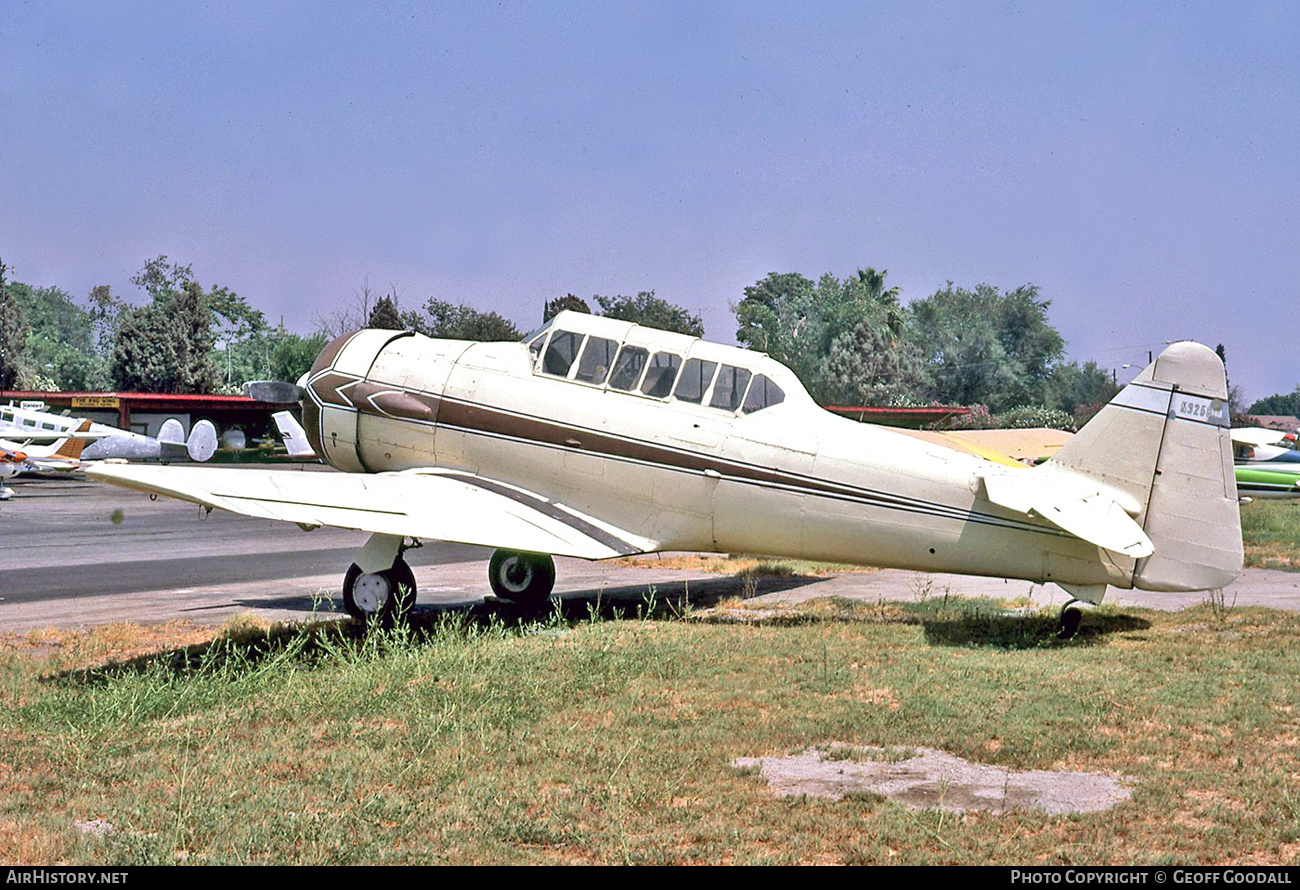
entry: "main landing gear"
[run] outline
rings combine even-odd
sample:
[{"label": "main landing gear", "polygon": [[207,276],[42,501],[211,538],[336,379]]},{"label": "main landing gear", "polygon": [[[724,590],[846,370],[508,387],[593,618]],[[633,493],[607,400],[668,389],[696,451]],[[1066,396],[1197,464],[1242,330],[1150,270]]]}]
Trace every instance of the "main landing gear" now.
[{"label": "main landing gear", "polygon": [[548,555],[501,550],[497,550],[490,561],[489,570],[489,583],[494,594],[500,599],[506,600],[524,609],[539,610],[546,604],[554,587],[555,571],[553,559]]},{"label": "main landing gear", "polygon": [[[378,621],[385,624],[407,616],[416,603],[417,587],[413,573],[403,558],[404,552],[409,548],[404,537],[374,533],[358,553],[355,560],[345,575],[342,592],[345,610],[353,617],[363,621]],[[420,546],[416,541],[412,546]]]},{"label": "main landing gear", "polygon": [[[417,587],[413,572],[402,557],[407,548],[406,539],[389,535],[375,534],[368,540],[345,575],[342,591],[344,606],[349,615],[362,621],[377,621],[386,625],[406,617],[416,604]],[[489,581],[493,594],[499,599],[527,612],[540,611],[546,606],[555,583],[555,565],[550,555],[499,550],[492,555],[489,567]]]},{"label": "main landing gear", "polygon": [[345,608],[351,616],[363,621],[376,620],[386,623],[409,614],[416,601],[417,590],[413,572],[399,555],[389,569],[377,572],[364,572],[358,564],[353,563],[346,574],[343,583],[343,599]]}]

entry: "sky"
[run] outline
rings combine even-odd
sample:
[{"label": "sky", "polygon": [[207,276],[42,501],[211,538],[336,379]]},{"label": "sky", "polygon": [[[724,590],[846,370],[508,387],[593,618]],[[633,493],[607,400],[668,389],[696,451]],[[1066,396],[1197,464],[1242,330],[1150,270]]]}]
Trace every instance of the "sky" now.
[{"label": "sky", "polygon": [[539,324],[545,299],[648,291],[702,315],[709,339],[734,343],[733,303],[768,272],[847,276],[866,266],[882,269],[907,303],[947,285],[1037,286],[1073,360],[1094,360],[1126,380],[1168,341],[1189,338],[1226,348],[1230,380],[1248,401],[1298,386],[1292,347],[1300,327],[1300,4],[1289,2],[638,2],[136,2],[0,0],[0,255],[15,281],[62,288],[81,301],[96,284],[140,300],[130,277],[156,255],[190,265],[203,286],[224,285],[299,334],[355,302],[366,286],[416,310],[430,297],[499,312],[526,330]]}]

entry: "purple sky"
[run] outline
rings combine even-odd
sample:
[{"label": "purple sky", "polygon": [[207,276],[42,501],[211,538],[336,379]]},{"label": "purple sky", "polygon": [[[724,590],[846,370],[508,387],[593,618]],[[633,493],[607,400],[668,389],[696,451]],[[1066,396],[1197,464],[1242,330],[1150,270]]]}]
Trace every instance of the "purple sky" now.
[{"label": "purple sky", "polygon": [[97,283],[134,296],[128,277],[158,253],[191,265],[204,285],[225,284],[292,330],[310,332],[314,317],[346,307],[365,283],[415,309],[431,296],[493,310],[532,328],[548,297],[648,291],[703,314],[709,337],[731,343],[736,328],[728,305],[768,271],[844,276],[871,264],[914,300],[952,281],[962,286],[1038,284],[1073,358],[1118,368],[1179,337],[1226,344],[1231,379],[1249,399],[1296,388],[1292,346],[1300,323],[1300,3],[641,3],[1,2],[0,13],[0,254],[17,280],[85,296]]}]

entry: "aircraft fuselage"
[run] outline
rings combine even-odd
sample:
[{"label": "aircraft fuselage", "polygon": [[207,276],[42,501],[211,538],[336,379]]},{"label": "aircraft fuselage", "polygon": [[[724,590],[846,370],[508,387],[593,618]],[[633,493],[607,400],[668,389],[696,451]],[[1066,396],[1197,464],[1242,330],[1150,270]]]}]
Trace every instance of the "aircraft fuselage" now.
[{"label": "aircraft fuselage", "polygon": [[[661,550],[749,552],[858,564],[1091,585],[1131,586],[1135,561],[1072,536],[1046,521],[1009,511],[980,495],[979,478],[990,462],[832,415],[817,406],[787,368],[759,353],[599,319],[568,316],[526,343],[471,343],[372,330],[338,340],[323,353],[307,378],[303,424],[318,454],[341,471],[374,472],[430,467],[461,471],[511,484],[654,541]],[[677,357],[668,387],[649,384],[661,354]],[[612,342],[603,365],[585,361],[583,338]],[[782,397],[769,404],[749,403],[760,379]],[[579,340],[555,361],[550,339],[564,333]],[[632,377],[623,350],[645,352]]]}]

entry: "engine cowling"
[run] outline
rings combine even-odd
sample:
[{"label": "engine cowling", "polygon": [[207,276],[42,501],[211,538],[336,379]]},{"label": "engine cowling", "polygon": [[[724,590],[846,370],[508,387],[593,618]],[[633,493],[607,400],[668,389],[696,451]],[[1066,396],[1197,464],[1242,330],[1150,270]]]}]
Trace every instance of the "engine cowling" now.
[{"label": "engine cowling", "polygon": [[459,341],[436,340],[407,332],[367,329],[337,338],[322,351],[307,376],[303,397],[303,427],[314,450],[330,465],[348,472],[373,472],[436,464],[434,443],[439,401],[449,373],[457,358],[469,344]]}]

